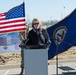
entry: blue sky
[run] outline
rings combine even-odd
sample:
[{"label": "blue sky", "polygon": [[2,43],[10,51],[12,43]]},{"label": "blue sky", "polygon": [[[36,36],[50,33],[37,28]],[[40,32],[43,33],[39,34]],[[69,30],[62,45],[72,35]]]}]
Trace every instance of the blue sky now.
[{"label": "blue sky", "polygon": [[[27,21],[28,19],[32,20],[33,18],[37,18],[43,21],[54,20],[54,19],[61,20],[62,19],[72,12],[76,7],[76,0],[24,0],[26,5],[25,6],[26,17]],[[0,13],[6,12],[12,8],[22,3],[24,1],[22,0],[1,0],[0,3]]]}]

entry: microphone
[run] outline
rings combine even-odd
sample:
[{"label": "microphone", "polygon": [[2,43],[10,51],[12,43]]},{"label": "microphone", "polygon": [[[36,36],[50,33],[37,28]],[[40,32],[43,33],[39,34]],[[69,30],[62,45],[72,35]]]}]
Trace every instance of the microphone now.
[{"label": "microphone", "polygon": [[24,48],[25,47],[27,42],[29,39],[26,39],[22,41],[23,43],[19,45],[20,48]]}]

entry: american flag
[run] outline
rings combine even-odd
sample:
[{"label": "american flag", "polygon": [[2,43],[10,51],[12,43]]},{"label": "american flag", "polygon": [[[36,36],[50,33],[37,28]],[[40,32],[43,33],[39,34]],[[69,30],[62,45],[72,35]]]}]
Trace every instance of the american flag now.
[{"label": "american flag", "polygon": [[13,32],[17,32],[24,31],[26,29],[26,25],[25,14],[24,3],[22,3],[22,4],[13,8],[7,12],[5,13],[1,13],[0,16],[0,33],[6,33]]}]

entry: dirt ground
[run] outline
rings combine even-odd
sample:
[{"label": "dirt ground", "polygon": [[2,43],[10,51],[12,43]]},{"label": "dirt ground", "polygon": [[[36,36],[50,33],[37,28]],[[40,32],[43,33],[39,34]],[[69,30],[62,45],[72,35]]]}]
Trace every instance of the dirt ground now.
[{"label": "dirt ground", "polygon": [[21,61],[21,56],[20,52],[9,52],[3,53],[5,52],[2,53],[1,51],[0,56],[0,62],[1,66],[3,64],[19,64]]},{"label": "dirt ground", "polygon": [[[7,53],[2,52],[4,53],[0,52],[0,65],[9,64],[20,64],[21,60],[21,56],[20,52],[5,52]],[[73,47],[71,48],[66,51],[62,53],[58,54],[58,59],[60,60],[69,59],[76,58],[76,47]],[[50,60],[55,60],[56,58],[56,56],[52,59]]]}]

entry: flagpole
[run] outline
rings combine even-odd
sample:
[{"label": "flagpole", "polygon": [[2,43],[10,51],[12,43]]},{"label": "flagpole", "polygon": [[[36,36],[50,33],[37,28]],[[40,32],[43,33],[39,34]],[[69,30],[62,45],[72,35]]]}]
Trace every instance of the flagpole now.
[{"label": "flagpole", "polygon": [[[25,32],[25,36],[24,40],[27,39],[27,26],[26,17],[25,19],[25,24],[26,28],[24,34]],[[23,11],[25,15],[25,0],[23,0],[24,6]]]},{"label": "flagpole", "polygon": [[[25,31],[20,33],[21,40],[21,44],[23,44],[23,40],[26,40],[27,36],[26,32],[28,31],[26,30],[27,28],[26,24],[27,26],[26,17],[25,19],[25,27],[26,25]],[[21,66],[22,66],[26,65],[24,63],[25,58],[24,60],[24,50],[25,49],[21,48],[21,59],[22,63],[21,61]],[[24,14],[23,12],[25,18],[25,1],[23,0],[23,10]],[[24,70],[24,67],[21,67],[21,71],[20,74],[22,75]]]},{"label": "flagpole", "polygon": [[58,75],[58,46],[56,46],[56,75]]}]

